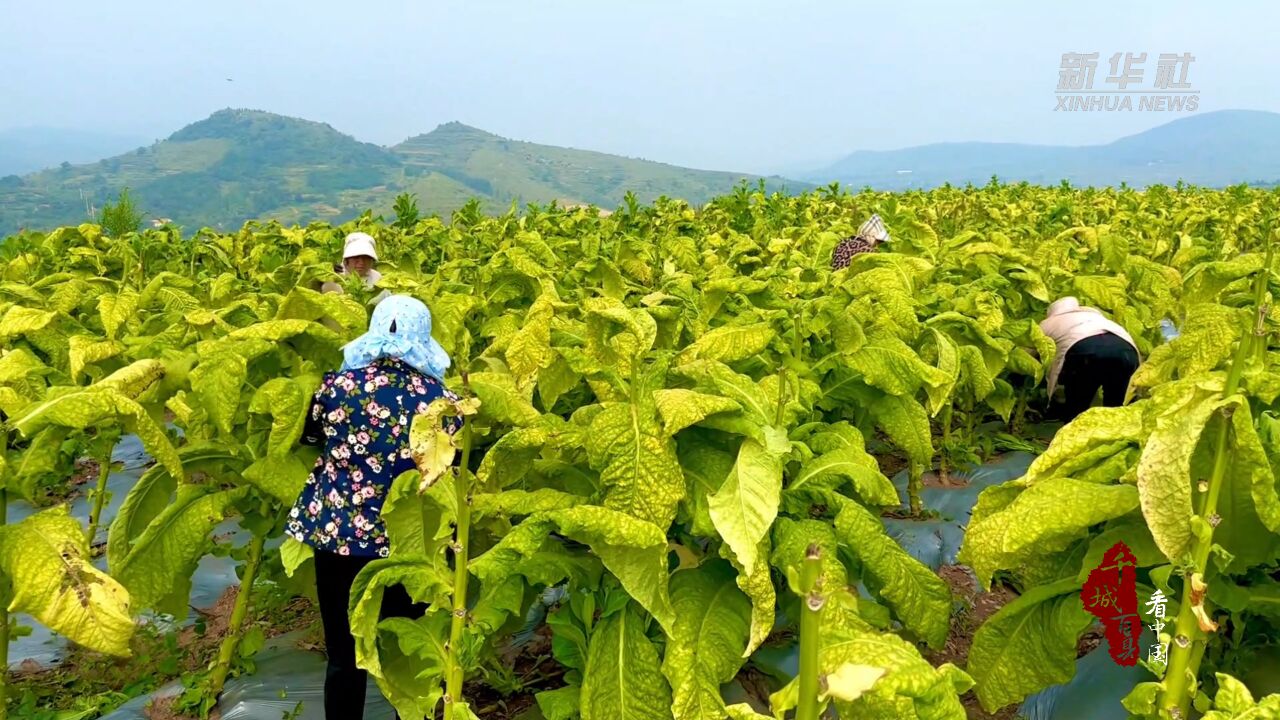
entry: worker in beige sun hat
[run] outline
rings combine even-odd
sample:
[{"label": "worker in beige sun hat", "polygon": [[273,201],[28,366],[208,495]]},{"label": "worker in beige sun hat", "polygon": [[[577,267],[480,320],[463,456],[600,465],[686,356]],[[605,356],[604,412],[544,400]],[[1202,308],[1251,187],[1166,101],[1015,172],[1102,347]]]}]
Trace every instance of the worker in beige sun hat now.
[{"label": "worker in beige sun hat", "polygon": [[[383,277],[374,267],[378,259],[375,240],[368,233],[354,232],[347,235],[344,242],[342,264],[335,266],[335,271],[344,275],[355,275],[363,279],[366,286],[371,288]],[[322,287],[322,292],[343,292],[340,284],[326,281]],[[372,300],[375,305],[390,294],[385,290]]]}]

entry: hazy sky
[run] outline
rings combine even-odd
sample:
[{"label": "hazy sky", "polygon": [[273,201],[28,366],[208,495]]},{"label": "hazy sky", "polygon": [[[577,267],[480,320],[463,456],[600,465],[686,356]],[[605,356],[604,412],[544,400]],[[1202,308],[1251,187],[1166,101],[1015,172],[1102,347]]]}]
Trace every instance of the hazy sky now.
[{"label": "hazy sky", "polygon": [[1280,9],[1276,2],[895,2],[707,0],[624,2],[580,0],[434,2],[426,0],[258,0],[178,1],[0,0],[0,127],[54,126],[159,138],[222,107],[247,107],[324,121],[363,140],[389,145],[454,119],[509,137],[716,169],[767,171],[820,165],[856,149],[886,149],[938,141],[971,140],[1073,144],[1105,142],[1176,118],[1171,113],[1054,112],[1059,63],[1063,52],[1100,52],[1096,88],[1109,71],[1107,60],[1114,52],[1148,52],[1148,84],[1159,52],[1193,53],[1188,80],[1200,93],[1200,111],[1245,108],[1280,111],[1274,33]]}]

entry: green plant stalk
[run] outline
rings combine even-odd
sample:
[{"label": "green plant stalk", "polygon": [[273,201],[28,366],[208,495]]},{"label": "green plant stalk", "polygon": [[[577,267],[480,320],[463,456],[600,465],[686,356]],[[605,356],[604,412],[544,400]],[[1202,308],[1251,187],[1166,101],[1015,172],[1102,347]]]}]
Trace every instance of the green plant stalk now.
[{"label": "green plant stalk", "polygon": [[242,580],[228,625],[228,635],[223,639],[210,680],[209,689],[211,696],[215,698],[221,693],[230,670],[231,664],[239,645],[242,635],[242,627],[249,607],[253,585],[263,557],[266,536],[259,534],[254,536],[249,545],[249,552]]},{"label": "green plant stalk", "polygon": [[923,468],[916,460],[910,460],[908,467],[908,494],[910,511],[912,516],[919,516],[922,511],[922,502],[921,497]]},{"label": "green plant stalk", "polygon": [[942,446],[939,453],[939,478],[943,484],[949,484],[949,480],[948,455],[949,451],[953,410],[953,402],[949,400],[944,407],[942,413]]},{"label": "green plant stalk", "polygon": [[86,531],[86,542],[89,547],[91,556],[94,542],[100,522],[101,514],[107,492],[107,483],[110,472],[111,460],[111,452],[108,450],[103,457],[98,458],[99,470],[90,514],[88,527]]},{"label": "green plant stalk", "polygon": [[[1213,545],[1214,523],[1209,521],[1208,531],[1201,536],[1193,534],[1191,541],[1193,564],[1184,575],[1183,591],[1170,650],[1159,707],[1173,718],[1188,718],[1196,681],[1208,638],[1196,618],[1190,598],[1192,575],[1204,578],[1210,570],[1209,559]],[[1222,419],[1214,439],[1214,462],[1206,490],[1201,496],[1197,514],[1206,521],[1215,517],[1229,459],[1230,409],[1224,408],[1218,412]],[[1223,392],[1224,398],[1233,396],[1239,388],[1245,364],[1251,352],[1250,334],[1246,333],[1241,339],[1231,364]],[[1263,271],[1255,282],[1254,307],[1262,307],[1273,250],[1269,243]],[[1259,337],[1258,328],[1264,320],[1260,313],[1252,336]]]},{"label": "green plant stalk", "polygon": [[460,657],[467,612],[468,564],[468,547],[470,526],[471,504],[470,490],[471,478],[469,467],[472,439],[471,419],[467,417],[463,420],[461,461],[455,481],[456,517],[454,544],[454,584],[452,596],[452,612],[449,644],[447,648],[446,666],[445,720],[453,720],[455,707],[463,700],[464,673]]},{"label": "green plant stalk", "polygon": [[1010,418],[1009,426],[1012,433],[1017,434],[1021,434],[1025,425],[1025,416],[1028,404],[1028,397],[1029,391],[1026,387],[1018,389],[1014,410]]},{"label": "green plant stalk", "polygon": [[821,549],[816,545],[810,545],[807,549],[800,575],[801,600],[798,693],[796,720],[817,720],[819,708],[819,672],[820,628],[819,615],[825,600],[820,588]]}]

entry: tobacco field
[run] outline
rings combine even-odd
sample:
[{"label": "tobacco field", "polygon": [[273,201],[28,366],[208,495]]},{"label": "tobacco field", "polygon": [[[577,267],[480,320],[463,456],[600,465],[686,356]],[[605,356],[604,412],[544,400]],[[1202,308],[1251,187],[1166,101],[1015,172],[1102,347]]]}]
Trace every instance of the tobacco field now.
[{"label": "tobacco field", "polygon": [[[1274,230],[1280,193],[1244,188],[1087,189],[993,184],[897,194],[827,188],[792,197],[746,187],[697,209],[674,199],[612,211],[544,207],[484,217],[473,204],[447,220],[364,217],[342,226],[253,223],[229,234],[164,227],[110,238],[96,224],[20,233],[0,245],[0,505],[36,508],[0,528],[0,653],[34,624],[70,643],[63,668],[10,669],[1,717],[64,720],[96,718],[172,679],[181,685],[165,717],[210,717],[229,678],[252,676],[264,637],[313,590],[307,549],[281,539],[284,521],[318,453],[296,442],[322,374],[339,366],[342,346],[367,328],[370,297],[382,289],[422,298],[454,363],[448,383],[464,400],[436,405],[413,426],[417,470],[397,479],[384,511],[393,552],[357,578],[350,613],[360,662],[402,717],[573,720],[957,719],[1016,716],[1027,697],[1070,681],[1098,628],[1081,601],[1082,582],[1118,540],[1134,552],[1140,606],[1158,589],[1169,599],[1167,664],[1148,663],[1146,643],[1119,717],[1280,718],[1280,688],[1248,677],[1280,642],[1280,363]],[[1049,302],[1066,294],[1103,310],[1136,338],[1142,358],[1125,407],[1095,409],[1056,427],[1043,382],[1055,348],[1038,326]],[[166,661],[189,611],[193,572],[213,554],[234,563],[240,584],[220,635],[189,668]],[[931,508],[929,498],[966,488],[972,471],[1011,453],[1027,454],[1026,472],[980,490],[970,516]],[[377,237],[383,281],[370,290],[333,272],[345,234],[359,228]],[[957,558],[927,564],[891,528],[945,522],[964,532]],[[152,460],[106,514],[113,447],[135,436]],[[831,250],[875,211],[893,238],[833,273]],[[431,608],[422,619],[378,619],[383,590],[398,583]],[[466,418],[461,434],[432,433],[442,413]],[[788,653],[799,661],[786,673],[767,660]],[[73,495],[87,499],[87,518],[67,510]],[[344,295],[317,292],[329,280],[346,283]],[[970,578],[972,594],[958,593],[954,574]],[[982,597],[1002,600],[977,618]]]}]

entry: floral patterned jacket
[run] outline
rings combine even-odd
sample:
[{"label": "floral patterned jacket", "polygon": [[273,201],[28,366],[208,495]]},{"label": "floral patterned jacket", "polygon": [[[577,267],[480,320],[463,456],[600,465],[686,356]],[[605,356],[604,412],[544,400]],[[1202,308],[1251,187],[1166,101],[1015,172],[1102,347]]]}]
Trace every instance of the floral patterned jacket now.
[{"label": "floral patterned jacket", "polygon": [[[327,373],[314,398],[300,442],[324,449],[289,515],[286,534],[318,550],[353,556],[386,557],[391,551],[381,514],[383,503],[394,479],[414,467],[408,444],[409,430],[413,417],[440,396],[456,399],[440,382],[397,359],[383,358],[361,369]],[[454,433],[459,426],[452,420],[446,430]]]}]

